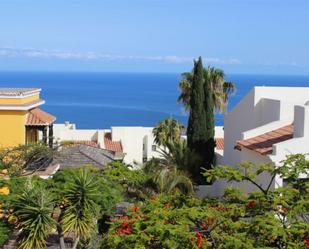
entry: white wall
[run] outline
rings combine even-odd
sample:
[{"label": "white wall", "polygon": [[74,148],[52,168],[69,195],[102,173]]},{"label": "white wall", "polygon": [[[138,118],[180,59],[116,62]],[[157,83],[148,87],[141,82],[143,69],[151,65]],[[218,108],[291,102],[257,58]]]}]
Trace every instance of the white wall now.
[{"label": "white wall", "polygon": [[117,127],[111,127],[112,135],[112,141],[121,141],[123,148],[123,150],[126,154],[124,161],[129,164],[133,164],[134,162],[141,163],[143,162],[143,143],[146,142],[145,147],[145,151],[147,155],[147,161],[153,157],[159,156],[158,150],[156,151],[152,151],[152,145],[155,145],[153,136],[152,132],[153,128],[151,127]]},{"label": "white wall", "polygon": [[105,130],[85,129],[76,129],[76,126],[73,124],[54,124],[53,128],[55,141],[96,141],[102,147],[104,144],[104,134]]},{"label": "white wall", "polygon": [[224,138],[224,127],[222,126],[215,126],[215,138]]},{"label": "white wall", "polygon": [[234,149],[236,141],[241,139],[241,133],[247,130],[255,127],[254,110],[254,98],[255,90],[253,89],[235,106],[231,112],[225,114],[224,121],[224,160],[226,164],[233,165],[239,163],[240,159],[240,155],[239,151],[235,150]]},{"label": "white wall", "polygon": [[[245,132],[263,126],[261,129],[265,130],[270,129],[269,123],[272,123],[273,127],[280,124],[280,122],[287,124],[293,120],[294,112],[294,106],[298,104],[305,105],[303,104],[309,100],[309,88],[285,87],[254,87],[234,108],[231,112],[225,115],[224,124],[225,143],[224,152],[224,158],[225,162],[231,165],[234,165],[241,162],[240,152],[234,149],[237,141],[243,139],[244,137],[249,138],[249,132],[244,136]],[[251,131],[251,135],[258,132],[259,130]],[[276,121],[281,121],[277,123]]]}]

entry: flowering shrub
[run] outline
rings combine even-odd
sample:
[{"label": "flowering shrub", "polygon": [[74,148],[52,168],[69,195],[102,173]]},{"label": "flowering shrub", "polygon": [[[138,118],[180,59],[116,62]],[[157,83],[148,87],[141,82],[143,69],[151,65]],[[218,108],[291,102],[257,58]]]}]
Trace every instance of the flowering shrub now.
[{"label": "flowering shrub", "polygon": [[39,143],[33,143],[35,144],[19,145],[15,147],[5,148],[1,148],[0,153],[0,170],[2,175],[7,173],[11,176],[19,176],[23,175],[28,167],[32,165],[39,164],[42,158],[49,158],[53,157],[54,151],[47,146],[43,144]]},{"label": "flowering shrub", "polygon": [[[267,171],[271,176],[280,174],[283,178],[288,179],[286,186],[276,189],[260,186],[260,190],[247,195],[242,194],[236,189],[228,189],[223,199],[199,199],[181,195],[161,195],[153,196],[127,212],[125,216],[111,220],[109,232],[103,238],[102,248],[113,248],[117,249],[136,248],[148,248],[155,249],[164,248],[168,249],[181,248],[218,248],[230,249],[241,248],[247,249],[260,248],[295,249],[309,248],[309,241],[308,237],[309,225],[306,221],[306,215],[309,211],[309,183],[298,178],[300,173],[308,172],[308,163],[303,155],[294,155],[285,161],[282,168],[276,169],[267,165],[251,165],[261,173]],[[246,171],[222,167],[218,167],[205,175],[209,177],[216,177],[243,181],[248,176],[254,184],[256,174],[244,175],[244,172],[250,172],[251,167],[246,164]]]}]

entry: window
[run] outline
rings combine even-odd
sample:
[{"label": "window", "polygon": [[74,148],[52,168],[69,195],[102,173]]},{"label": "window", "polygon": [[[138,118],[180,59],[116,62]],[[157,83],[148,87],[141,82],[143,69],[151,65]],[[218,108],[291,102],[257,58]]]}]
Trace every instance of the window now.
[{"label": "window", "polygon": [[156,145],[152,145],[152,151],[156,151],[157,150]]}]

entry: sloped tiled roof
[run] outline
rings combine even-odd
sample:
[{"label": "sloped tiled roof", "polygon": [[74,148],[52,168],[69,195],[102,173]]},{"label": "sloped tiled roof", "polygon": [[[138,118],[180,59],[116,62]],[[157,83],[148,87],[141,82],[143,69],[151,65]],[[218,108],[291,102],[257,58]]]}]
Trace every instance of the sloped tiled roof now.
[{"label": "sloped tiled roof", "polygon": [[44,125],[48,125],[52,123],[56,120],[56,117],[44,111],[39,108],[35,108],[31,110],[30,110],[27,115],[26,125],[29,126]]},{"label": "sloped tiled roof", "polygon": [[29,94],[41,91],[41,89],[37,88],[0,88],[0,96],[21,96],[27,94]]},{"label": "sloped tiled roof", "polygon": [[219,150],[224,150],[224,138],[215,138],[216,145],[216,149]]},{"label": "sloped tiled roof", "polygon": [[291,124],[271,131],[252,138],[247,139],[243,140],[237,142],[235,149],[242,150],[240,149],[245,148],[256,152],[262,155],[264,155],[271,154],[273,150],[273,145],[290,139],[293,138],[294,126]]},{"label": "sloped tiled roof", "polygon": [[111,133],[109,132],[107,133],[105,133],[104,140],[105,148],[108,150],[115,152],[121,152],[122,154],[123,150],[122,146],[121,141],[112,141]]},{"label": "sloped tiled roof", "polygon": [[54,163],[60,164],[61,169],[68,167],[79,167],[85,165],[91,165],[96,167],[100,167],[105,166],[110,162],[116,161],[115,155],[109,151],[104,149],[83,144],[75,144],[74,146],[70,146],[66,147],[59,151],[59,155],[55,158]]}]

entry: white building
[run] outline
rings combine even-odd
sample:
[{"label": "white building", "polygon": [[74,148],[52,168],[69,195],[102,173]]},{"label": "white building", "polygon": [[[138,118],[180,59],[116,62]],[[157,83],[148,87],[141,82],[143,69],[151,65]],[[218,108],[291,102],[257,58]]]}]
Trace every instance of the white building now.
[{"label": "white building", "polygon": [[64,124],[54,124],[54,133],[55,141],[61,142],[65,141],[86,142],[98,145],[100,148],[124,155],[124,162],[132,165],[141,163],[154,157],[159,157],[159,149],[155,143],[152,132],[153,128],[149,127],[140,127],[142,126],[132,127],[116,126],[109,129],[90,130],[88,129],[76,129],[75,124],[71,124],[68,121]]},{"label": "white building", "polygon": [[[233,109],[233,110],[225,115],[224,122],[224,151],[216,152],[217,156],[217,164],[231,165],[232,166],[245,161],[271,164],[275,166],[279,166],[281,161],[285,159],[287,155],[299,153],[309,153],[309,88],[293,87],[254,87]],[[206,190],[214,195],[221,195],[228,184],[222,181],[214,183],[211,189]],[[251,191],[255,188],[250,183],[237,185],[247,192]],[[259,177],[259,183],[263,185],[269,183],[269,178],[266,174]],[[277,177],[272,187],[274,188],[282,186],[284,180]]]}]

